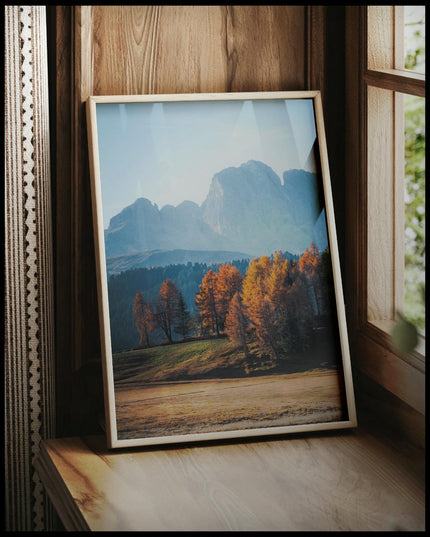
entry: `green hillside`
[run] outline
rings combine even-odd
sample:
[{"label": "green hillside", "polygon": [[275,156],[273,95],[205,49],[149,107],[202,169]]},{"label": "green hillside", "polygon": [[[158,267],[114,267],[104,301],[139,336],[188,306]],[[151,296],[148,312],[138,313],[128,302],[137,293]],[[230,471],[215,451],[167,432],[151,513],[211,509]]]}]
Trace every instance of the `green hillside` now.
[{"label": "green hillside", "polygon": [[[244,352],[238,347],[229,342],[227,338],[218,338],[193,341],[168,345],[164,345],[146,349],[130,351],[114,354],[113,359],[115,383],[119,386],[124,386],[136,383],[199,379],[200,378],[218,378],[246,376],[246,365]],[[269,368],[270,364],[254,356],[252,369],[255,371]]]},{"label": "green hillside", "polygon": [[278,373],[283,374],[315,369],[330,369],[335,367],[336,361],[335,357],[328,354],[330,347],[322,344],[323,340],[305,355],[286,356],[277,365],[270,357],[262,355],[255,343],[249,343],[250,357],[247,364],[242,348],[233,344],[226,338],[217,338],[197,340],[117,353],[113,355],[113,364],[115,384],[117,388],[131,388],[142,383],[155,382],[182,381],[201,379],[232,378]]}]

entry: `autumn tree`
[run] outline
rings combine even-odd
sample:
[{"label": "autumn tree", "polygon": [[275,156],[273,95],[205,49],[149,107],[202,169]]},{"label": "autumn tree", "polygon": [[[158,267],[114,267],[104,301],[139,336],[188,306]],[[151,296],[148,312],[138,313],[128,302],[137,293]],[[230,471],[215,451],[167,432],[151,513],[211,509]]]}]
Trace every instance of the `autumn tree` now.
[{"label": "autumn tree", "polygon": [[287,303],[290,312],[289,323],[289,339],[293,348],[300,351],[305,351],[311,344],[315,336],[315,329],[321,321],[322,316],[327,315],[329,311],[329,305],[330,296],[328,291],[330,264],[330,258],[327,251],[321,254],[315,244],[311,243],[310,247],[306,250],[297,263],[297,274],[294,282],[288,294]]},{"label": "autumn tree", "polygon": [[286,301],[286,307],[288,310],[288,320],[285,327],[285,335],[290,351],[300,351],[305,350],[310,342],[310,338],[313,325],[313,307],[309,297],[308,285],[306,284],[305,277],[297,271],[296,278],[289,289]]},{"label": "autumn tree", "polygon": [[218,276],[216,280],[215,295],[215,299],[220,329],[220,330],[224,329],[227,313],[232,299],[236,292],[240,291],[243,279],[243,277],[237,268],[227,263],[221,265],[218,272]]},{"label": "autumn tree", "polygon": [[313,312],[316,316],[319,312],[319,307],[317,293],[317,288],[319,285],[318,275],[319,261],[319,252],[314,242],[312,242],[309,249],[306,249],[304,254],[301,257],[298,264],[299,271],[307,288],[308,293]]},{"label": "autumn tree", "polygon": [[244,352],[248,369],[249,355],[249,351],[247,341],[247,332],[248,320],[245,314],[239,291],[237,290],[232,299],[231,299],[225,322],[225,330],[230,340],[234,343],[241,345]]},{"label": "autumn tree", "polygon": [[190,333],[190,315],[186,306],[183,296],[181,292],[179,292],[177,312],[177,321],[175,327],[176,332],[184,338]]},{"label": "autumn tree", "polygon": [[251,262],[247,272],[243,281],[242,290],[242,299],[248,314],[251,326],[255,331],[256,336],[263,349],[267,349],[273,356],[276,360],[280,359],[277,328],[275,321],[275,306],[270,296],[269,279],[272,264],[267,255],[260,258],[256,258]]},{"label": "autumn tree", "polygon": [[142,293],[139,290],[135,296],[133,312],[135,325],[139,333],[140,337],[139,345],[145,344],[147,348],[150,347],[150,335],[155,327],[155,320],[150,303],[145,301]]},{"label": "autumn tree", "polygon": [[172,343],[172,330],[177,319],[179,296],[179,292],[175,284],[169,279],[163,281],[159,293],[159,297],[156,308],[156,315],[158,324],[165,334],[169,342]]},{"label": "autumn tree", "polygon": [[215,331],[218,336],[220,332],[219,317],[219,313],[216,298],[216,289],[218,277],[218,274],[210,269],[203,278],[201,284],[199,284],[199,290],[195,296],[195,304],[199,310],[200,318],[203,330],[207,329]]},{"label": "autumn tree", "polygon": [[288,261],[278,252],[276,252],[267,275],[267,296],[272,306],[272,314],[271,321],[273,324],[273,329],[276,333],[276,338],[281,346],[286,338],[288,319],[290,313],[287,303],[288,292],[295,278],[295,271]]}]

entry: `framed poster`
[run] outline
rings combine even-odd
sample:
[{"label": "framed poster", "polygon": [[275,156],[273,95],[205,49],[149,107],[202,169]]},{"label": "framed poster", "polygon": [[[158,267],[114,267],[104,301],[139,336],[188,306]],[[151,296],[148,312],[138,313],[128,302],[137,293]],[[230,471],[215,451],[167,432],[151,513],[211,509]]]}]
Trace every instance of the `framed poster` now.
[{"label": "framed poster", "polygon": [[316,91],[286,92],[89,97],[87,108],[100,321],[103,357],[107,439],[111,448],[355,427],[356,415],[320,93]]}]

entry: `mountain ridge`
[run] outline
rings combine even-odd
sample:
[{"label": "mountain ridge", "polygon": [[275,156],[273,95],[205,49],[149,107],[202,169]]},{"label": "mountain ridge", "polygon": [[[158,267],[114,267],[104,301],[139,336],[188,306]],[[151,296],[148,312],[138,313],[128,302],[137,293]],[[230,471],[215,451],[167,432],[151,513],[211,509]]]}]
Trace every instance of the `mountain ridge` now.
[{"label": "mountain ridge", "polygon": [[286,250],[295,253],[303,252],[314,239],[320,248],[326,248],[326,235],[325,218],[321,193],[318,188],[317,175],[309,171],[293,169],[283,172],[283,180],[267,165],[257,160],[251,160],[237,167],[227,167],[213,176],[206,198],[200,206],[187,199],[177,206],[165,205],[160,210],[156,204],[145,198],[139,198],[111,219],[105,234],[106,257],[133,254],[148,250],[171,250],[247,252],[251,256],[267,255],[277,250]]},{"label": "mountain ridge", "polygon": [[253,256],[240,252],[212,250],[184,250],[180,249],[168,250],[155,249],[115,256],[108,258],[106,263],[108,277],[129,270],[137,268],[150,268],[154,266],[164,267],[163,266],[193,263],[214,264],[231,263],[236,260],[250,259]]}]

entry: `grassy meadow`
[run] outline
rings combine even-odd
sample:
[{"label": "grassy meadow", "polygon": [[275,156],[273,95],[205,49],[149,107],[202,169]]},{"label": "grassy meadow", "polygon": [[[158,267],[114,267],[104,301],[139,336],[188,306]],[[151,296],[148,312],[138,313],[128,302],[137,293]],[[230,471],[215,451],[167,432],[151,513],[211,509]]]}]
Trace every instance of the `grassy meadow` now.
[{"label": "grassy meadow", "polygon": [[304,362],[303,358],[289,359],[280,365],[250,347],[250,357],[247,361],[241,348],[233,344],[225,337],[190,341],[119,353],[113,356],[116,410],[119,439],[164,436],[307,423],[335,421],[343,419],[344,406],[339,371],[325,366],[320,357],[311,362]]}]

